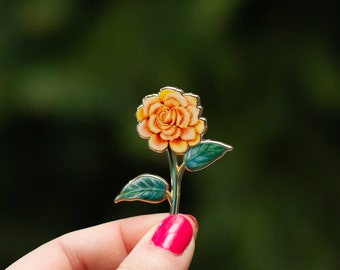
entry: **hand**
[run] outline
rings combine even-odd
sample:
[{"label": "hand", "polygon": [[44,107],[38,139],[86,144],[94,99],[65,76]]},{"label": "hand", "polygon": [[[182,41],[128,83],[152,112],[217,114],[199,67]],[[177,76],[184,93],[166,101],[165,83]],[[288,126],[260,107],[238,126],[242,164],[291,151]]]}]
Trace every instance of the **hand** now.
[{"label": "hand", "polygon": [[87,270],[116,269],[124,270],[131,269],[149,269],[176,270],[188,269],[194,252],[195,240],[197,234],[198,226],[195,218],[189,215],[181,215],[154,214],[134,217],[110,222],[66,234],[47,243],[39,247],[12,264],[5,270],[76,270],[89,269]]}]

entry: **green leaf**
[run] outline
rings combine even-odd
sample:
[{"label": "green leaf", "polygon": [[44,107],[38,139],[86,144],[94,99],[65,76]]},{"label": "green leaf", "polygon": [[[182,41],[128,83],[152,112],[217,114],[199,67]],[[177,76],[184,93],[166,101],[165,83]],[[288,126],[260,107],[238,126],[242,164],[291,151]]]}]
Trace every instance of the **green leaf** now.
[{"label": "green leaf", "polygon": [[166,192],[169,187],[168,183],[162,178],[158,176],[149,174],[142,174],[133,179],[126,185],[124,187],[119,195],[115,199],[115,203],[123,201],[135,201],[137,200],[152,203],[160,203],[166,199]]},{"label": "green leaf", "polygon": [[222,157],[225,154],[233,149],[231,146],[224,144],[220,142],[206,140],[196,145],[191,147],[184,155],[184,159],[186,166],[189,171],[197,171],[203,169]]}]

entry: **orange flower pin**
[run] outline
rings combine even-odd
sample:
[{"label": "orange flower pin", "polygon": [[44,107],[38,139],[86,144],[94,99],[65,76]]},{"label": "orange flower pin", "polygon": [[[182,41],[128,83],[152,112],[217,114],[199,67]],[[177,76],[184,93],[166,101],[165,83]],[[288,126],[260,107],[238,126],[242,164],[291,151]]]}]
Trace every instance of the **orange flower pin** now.
[{"label": "orange flower pin", "polygon": [[[138,122],[137,131],[140,137],[148,140],[149,149],[159,153],[168,152],[171,180],[171,188],[166,180],[158,176],[150,174],[144,174],[137,177],[132,180],[124,187],[119,195],[115,198],[115,202],[126,201],[133,201],[138,200],[153,203],[158,203],[168,199],[171,208],[169,213],[174,214],[179,212],[180,188],[182,177],[185,170],[192,171],[197,171],[206,167],[223,156],[227,152],[232,150],[231,146],[219,142],[208,140],[203,140],[203,135],[207,128],[207,120],[201,116],[203,109],[200,104],[200,100],[199,96],[189,93],[185,93],[180,89],[173,87],[164,87],[156,94],[149,95],[144,98],[141,105],[137,108],[136,117]],[[179,165],[177,158],[178,155],[182,156],[182,160]]]}]

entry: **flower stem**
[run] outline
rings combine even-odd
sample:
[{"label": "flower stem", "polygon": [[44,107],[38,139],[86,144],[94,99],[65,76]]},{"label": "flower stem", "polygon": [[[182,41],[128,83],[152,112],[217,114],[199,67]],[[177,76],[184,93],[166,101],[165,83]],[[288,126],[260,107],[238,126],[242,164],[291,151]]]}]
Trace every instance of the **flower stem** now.
[{"label": "flower stem", "polygon": [[171,205],[170,214],[175,214],[179,213],[179,209],[181,190],[181,182],[184,170],[182,165],[179,168],[177,161],[177,156],[168,146],[168,151],[169,163],[171,178],[171,200],[170,207]]}]

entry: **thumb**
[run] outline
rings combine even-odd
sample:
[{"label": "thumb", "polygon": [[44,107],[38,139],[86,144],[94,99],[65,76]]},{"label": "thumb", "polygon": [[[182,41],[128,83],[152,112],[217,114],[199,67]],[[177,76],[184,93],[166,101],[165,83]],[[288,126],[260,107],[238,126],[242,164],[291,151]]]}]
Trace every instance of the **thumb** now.
[{"label": "thumb", "polygon": [[134,269],[140,269],[157,270],[155,269],[171,270],[175,269],[180,270],[188,269],[193,256],[195,245],[195,240],[198,229],[198,225],[196,219],[192,216],[188,215],[177,214],[166,217],[157,227],[154,227],[147,232],[118,268],[119,270]]}]

